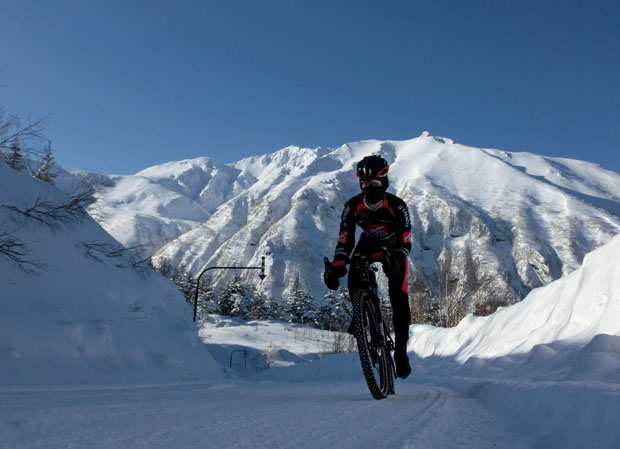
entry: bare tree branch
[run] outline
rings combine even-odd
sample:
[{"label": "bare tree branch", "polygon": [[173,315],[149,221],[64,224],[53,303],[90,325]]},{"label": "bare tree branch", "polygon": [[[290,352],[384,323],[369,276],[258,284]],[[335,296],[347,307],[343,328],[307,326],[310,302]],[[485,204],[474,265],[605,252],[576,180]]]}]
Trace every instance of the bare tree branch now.
[{"label": "bare tree branch", "polygon": [[70,197],[66,203],[58,204],[54,204],[40,198],[37,198],[31,206],[24,208],[20,208],[16,206],[3,204],[4,207],[13,212],[34,220],[53,228],[57,228],[62,223],[67,224],[80,222],[86,214],[85,208],[95,201],[94,196],[95,189],[91,188],[78,192]]},{"label": "bare tree branch", "polygon": [[132,251],[137,248],[141,248],[141,245],[133,247],[127,248],[120,245],[112,245],[107,243],[91,242],[82,242],[82,245],[85,249],[84,254],[101,263],[104,262],[103,257],[115,259],[125,258],[115,265],[119,268],[132,268],[141,278],[145,279],[153,268],[150,264],[151,258],[141,259],[137,259]]},{"label": "bare tree branch", "polygon": [[29,250],[26,244],[13,236],[13,233],[4,232],[0,234],[0,254],[18,266],[22,271],[33,274],[37,273],[36,269],[41,269],[45,267],[45,265],[29,258],[28,255]]},{"label": "bare tree branch", "polygon": [[44,150],[48,140],[44,135],[45,125],[48,117],[43,117],[23,124],[21,117],[17,114],[7,114],[4,109],[0,106],[0,150],[5,150],[9,149],[12,143],[19,140],[23,150],[30,154],[38,156]]}]

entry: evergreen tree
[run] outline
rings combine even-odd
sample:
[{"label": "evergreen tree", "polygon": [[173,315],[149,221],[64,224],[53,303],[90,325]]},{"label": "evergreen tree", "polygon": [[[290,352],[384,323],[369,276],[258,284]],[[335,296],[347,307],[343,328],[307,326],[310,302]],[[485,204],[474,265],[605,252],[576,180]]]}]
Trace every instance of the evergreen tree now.
[{"label": "evergreen tree", "polygon": [[282,315],[281,307],[279,303],[271,296],[265,295],[264,307],[265,313],[265,319],[281,319]]},{"label": "evergreen tree", "polygon": [[26,172],[26,165],[22,154],[22,150],[20,145],[18,139],[14,139],[9,149],[8,153],[5,157],[7,164],[14,169],[21,172]]},{"label": "evergreen tree", "polygon": [[191,273],[179,272],[173,280],[181,292],[185,297],[187,302],[193,303],[195,298],[195,294],[196,282]]},{"label": "evergreen tree", "polygon": [[53,179],[57,176],[50,171],[55,165],[55,161],[52,152],[51,148],[51,144],[49,141],[45,151],[44,149],[43,161],[36,174],[35,177],[41,180],[46,182],[53,183]]},{"label": "evergreen tree", "polygon": [[301,283],[297,275],[293,286],[293,290],[283,304],[284,318],[289,321],[307,324],[316,324],[316,321],[318,313],[315,303],[314,298],[301,287]]},{"label": "evergreen tree", "polygon": [[257,320],[260,319],[278,319],[280,316],[278,305],[272,297],[265,294],[261,292],[253,291],[253,295],[254,301],[252,305],[251,312],[251,319]]},{"label": "evergreen tree", "polygon": [[227,285],[225,289],[222,293],[218,302],[222,314],[230,316],[238,316],[244,319],[249,319],[251,316],[251,312],[253,305],[253,296],[251,290],[246,286],[242,284],[240,276],[235,276]]},{"label": "evergreen tree", "polygon": [[206,276],[201,279],[198,295],[197,313],[199,317],[202,317],[211,314],[221,314],[220,308],[216,300],[215,290],[212,284],[212,280],[210,276]]},{"label": "evergreen tree", "polygon": [[321,310],[320,319],[322,328],[333,330],[342,330],[347,328],[352,318],[352,305],[350,299],[349,293],[347,288],[341,285],[339,289],[334,292],[330,291],[325,297],[327,304]]}]

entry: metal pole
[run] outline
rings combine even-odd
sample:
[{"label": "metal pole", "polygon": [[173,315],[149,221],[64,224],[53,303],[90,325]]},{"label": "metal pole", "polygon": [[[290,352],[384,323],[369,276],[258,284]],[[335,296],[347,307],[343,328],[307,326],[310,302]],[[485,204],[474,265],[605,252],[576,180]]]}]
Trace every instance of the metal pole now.
[{"label": "metal pole", "polygon": [[196,321],[197,313],[197,306],[198,302],[199,290],[200,281],[202,277],[207,271],[215,269],[227,270],[238,269],[258,269],[262,271],[259,275],[261,281],[266,277],[265,270],[265,256],[262,256],[262,261],[261,266],[255,267],[209,267],[205,269],[200,273],[198,277],[197,282],[195,293],[194,306],[194,310],[193,321]]},{"label": "metal pole", "polygon": [[247,350],[245,349],[241,349],[243,350],[234,350],[231,352],[230,359],[229,367],[232,369],[232,358],[234,353],[238,352],[242,352],[244,355],[244,372],[246,368],[247,370]]}]

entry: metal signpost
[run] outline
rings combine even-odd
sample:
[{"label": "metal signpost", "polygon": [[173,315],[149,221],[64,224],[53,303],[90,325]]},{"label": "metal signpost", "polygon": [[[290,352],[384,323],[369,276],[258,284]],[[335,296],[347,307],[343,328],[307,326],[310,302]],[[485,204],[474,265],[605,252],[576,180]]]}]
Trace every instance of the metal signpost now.
[{"label": "metal signpost", "polygon": [[196,321],[197,313],[197,308],[199,292],[199,287],[201,278],[207,271],[215,269],[225,270],[240,269],[257,269],[261,270],[259,276],[262,282],[266,276],[265,271],[265,256],[262,256],[261,266],[255,267],[209,267],[203,270],[198,276],[195,294],[194,309],[194,313],[193,320]]}]

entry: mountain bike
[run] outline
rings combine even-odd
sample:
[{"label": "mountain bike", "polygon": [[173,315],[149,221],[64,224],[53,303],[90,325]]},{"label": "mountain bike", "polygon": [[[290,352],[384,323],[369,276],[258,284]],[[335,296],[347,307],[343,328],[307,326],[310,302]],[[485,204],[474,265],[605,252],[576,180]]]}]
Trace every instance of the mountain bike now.
[{"label": "mountain bike", "polygon": [[[375,399],[383,399],[395,392],[394,386],[395,368],[391,353],[396,348],[390,335],[386,321],[381,312],[380,303],[377,293],[376,273],[379,269],[373,264],[377,261],[388,261],[387,250],[367,255],[355,255],[350,259],[346,259],[346,264],[350,265],[350,275],[356,277],[354,285],[359,286],[350,295],[353,307],[352,328],[357,344],[362,369],[370,392]],[[326,272],[332,265],[328,258],[324,258]]]}]

